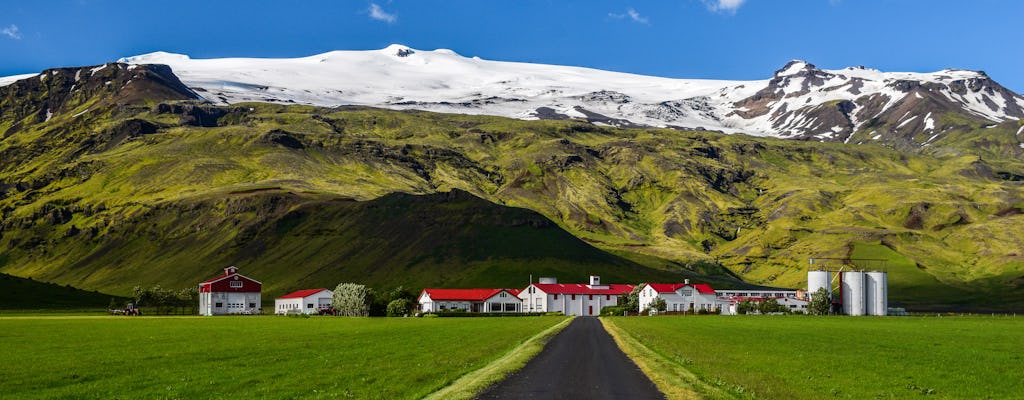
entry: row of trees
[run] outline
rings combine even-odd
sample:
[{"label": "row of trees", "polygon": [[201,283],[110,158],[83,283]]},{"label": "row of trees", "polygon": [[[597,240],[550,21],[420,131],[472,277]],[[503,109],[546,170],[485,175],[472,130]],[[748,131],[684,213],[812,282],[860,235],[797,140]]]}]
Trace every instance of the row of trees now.
[{"label": "row of trees", "polygon": [[[132,298],[136,307],[149,307],[157,314],[171,314],[177,312],[183,314],[196,314],[198,311],[198,288],[195,286],[175,291],[158,285],[148,288],[143,288],[139,286],[134,286]],[[114,300],[112,299],[111,309],[119,308],[113,304]]]},{"label": "row of trees", "polygon": [[391,291],[380,293],[364,285],[353,283],[341,283],[334,290],[332,305],[338,315],[349,316],[402,316],[410,315],[416,296],[400,285]]}]

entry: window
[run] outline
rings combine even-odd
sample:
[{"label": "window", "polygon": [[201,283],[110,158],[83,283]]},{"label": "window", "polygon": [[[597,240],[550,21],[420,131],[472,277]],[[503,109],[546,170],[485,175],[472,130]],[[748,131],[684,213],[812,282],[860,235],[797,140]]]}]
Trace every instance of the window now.
[{"label": "window", "polygon": [[504,306],[504,311],[509,312],[515,312],[516,310],[516,304],[512,303],[505,303]]},{"label": "window", "polygon": [[692,289],[690,288],[686,288],[682,291],[682,295],[685,296],[692,296]]},{"label": "window", "polygon": [[231,281],[230,283],[230,287],[233,288],[242,288],[243,286],[243,282],[241,281]]},{"label": "window", "polygon": [[256,303],[249,303],[249,308],[254,308],[256,307]]},{"label": "window", "polygon": [[554,300],[558,300],[559,295],[558,294],[554,294],[553,297]]},{"label": "window", "polygon": [[610,295],[606,295],[606,300],[610,300]]},{"label": "window", "polygon": [[589,295],[589,300],[593,300],[593,295]]},{"label": "window", "polygon": [[500,303],[490,303],[490,311],[493,312],[501,312],[502,310],[502,304]]},{"label": "window", "polygon": [[574,294],[571,295],[571,300],[575,300],[576,299],[576,295]]},{"label": "window", "polygon": [[215,307],[218,308],[219,308],[223,307],[223,303],[217,302],[219,303],[215,303]]},{"label": "window", "polygon": [[311,303],[307,303],[307,308],[311,309],[315,306]]}]

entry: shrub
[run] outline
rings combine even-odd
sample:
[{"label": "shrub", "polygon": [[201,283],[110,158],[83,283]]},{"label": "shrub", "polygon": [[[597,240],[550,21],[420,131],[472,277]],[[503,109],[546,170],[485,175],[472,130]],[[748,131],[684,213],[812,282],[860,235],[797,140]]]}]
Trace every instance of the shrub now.
[{"label": "shrub", "polygon": [[619,316],[624,315],[624,313],[628,311],[628,306],[622,305],[624,306],[604,306],[601,310],[600,316]]},{"label": "shrub", "polygon": [[825,315],[829,314],[831,307],[831,299],[826,288],[822,287],[810,295],[811,300],[808,305],[808,313],[815,315]]},{"label": "shrub", "polygon": [[386,308],[387,316],[392,317],[404,316],[408,314],[410,309],[411,303],[408,299],[403,298],[399,298],[389,302]]}]

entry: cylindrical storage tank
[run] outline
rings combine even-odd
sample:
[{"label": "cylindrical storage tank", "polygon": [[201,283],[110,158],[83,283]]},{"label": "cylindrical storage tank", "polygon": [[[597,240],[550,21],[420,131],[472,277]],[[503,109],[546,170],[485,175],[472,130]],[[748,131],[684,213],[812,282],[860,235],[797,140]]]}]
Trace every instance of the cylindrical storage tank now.
[{"label": "cylindrical storage tank", "polygon": [[850,271],[842,273],[842,307],[844,315],[857,316],[863,316],[865,312],[865,273],[861,271]]},{"label": "cylindrical storage tank", "polygon": [[887,299],[887,272],[872,271],[865,273],[865,287],[866,315],[881,316],[887,315],[887,310],[888,306]]},{"label": "cylindrical storage tank", "polygon": [[812,295],[817,292],[820,288],[824,288],[831,294],[831,271],[808,271],[808,295]]}]

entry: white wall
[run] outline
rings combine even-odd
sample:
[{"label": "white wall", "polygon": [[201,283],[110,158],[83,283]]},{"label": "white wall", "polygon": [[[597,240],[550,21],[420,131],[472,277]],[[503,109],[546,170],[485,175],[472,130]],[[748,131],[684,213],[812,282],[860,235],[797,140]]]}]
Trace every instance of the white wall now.
[{"label": "white wall", "polygon": [[200,294],[200,315],[250,314],[256,314],[260,313],[261,301],[261,294],[249,292],[209,292]]}]

